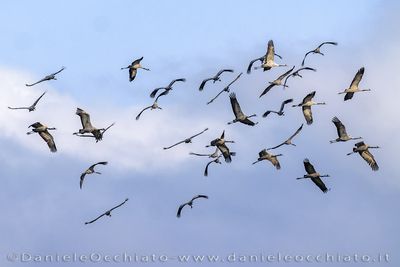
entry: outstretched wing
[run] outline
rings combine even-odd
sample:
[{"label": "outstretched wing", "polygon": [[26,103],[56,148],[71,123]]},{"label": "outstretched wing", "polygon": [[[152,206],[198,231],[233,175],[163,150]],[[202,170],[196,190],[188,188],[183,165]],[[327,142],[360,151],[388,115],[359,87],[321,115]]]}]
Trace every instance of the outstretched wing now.
[{"label": "outstretched wing", "polygon": [[208,196],[204,195],[198,195],[194,197],[193,196],[192,201],[199,198],[203,198],[208,199]]},{"label": "outstretched wing", "polygon": [[140,58],[135,60],[134,60],[131,65],[133,66],[139,64],[140,64],[141,60],[143,60],[143,57]]},{"label": "outstretched wing", "polygon": [[266,117],[272,112],[276,112],[275,113],[277,112],[270,110],[268,110],[261,116],[265,118]]},{"label": "outstretched wing", "polygon": [[151,106],[147,106],[149,107],[146,107],[140,111],[140,113],[136,116],[136,120],[139,120],[140,117],[143,112],[148,109],[152,107]]},{"label": "outstretched wing", "polygon": [[245,116],[242,111],[240,106],[237,100],[235,93],[232,93],[229,95],[232,108],[234,114],[236,118],[238,118],[242,116]]},{"label": "outstretched wing", "polygon": [[204,171],[204,176],[208,176],[208,169],[209,165],[213,163],[217,163],[217,159],[213,160],[207,163],[207,164]]},{"label": "outstretched wing", "polygon": [[337,133],[339,137],[346,137],[348,136],[344,125],[343,124],[337,117],[334,117],[332,120],[332,121],[334,124],[337,130]]},{"label": "outstretched wing", "polygon": [[276,80],[281,80],[291,73],[295,67],[294,65],[293,67],[278,77]]},{"label": "outstretched wing", "polygon": [[200,85],[199,90],[200,91],[202,91],[203,90],[206,83],[207,82],[211,80],[213,80],[213,78],[206,78],[208,79],[204,79]]},{"label": "outstretched wing", "polygon": [[126,203],[129,199],[127,197],[123,202],[117,205],[109,210],[108,213],[112,213],[110,212],[113,211],[113,210],[118,208]]},{"label": "outstretched wing", "polygon": [[301,71],[304,70],[310,70],[316,72],[316,69],[315,68],[307,67],[303,67],[295,71],[297,74]]},{"label": "outstretched wing", "polygon": [[326,44],[335,45],[335,46],[339,44],[337,42],[327,41],[328,42],[324,42],[319,45],[318,48],[320,48],[324,45]]},{"label": "outstretched wing", "polygon": [[360,68],[354,77],[350,85],[350,88],[358,87],[359,83],[361,80],[363,76],[365,68],[363,67],[361,68]]},{"label": "outstretched wing", "polygon": [[39,122],[36,122],[27,127],[30,128],[31,127],[36,128],[44,126]]},{"label": "outstretched wing", "polygon": [[137,74],[137,69],[132,67],[130,67],[129,70],[129,81],[132,82],[135,78]]},{"label": "outstretched wing", "polygon": [[305,158],[307,159],[303,159],[305,160],[303,161],[305,169],[308,174],[312,174],[316,173],[314,166],[309,162],[309,159]]},{"label": "outstretched wing", "polygon": [[234,70],[232,69],[223,69],[219,71],[216,75],[216,77],[218,77],[224,72],[234,72]]},{"label": "outstretched wing", "polygon": [[231,154],[228,147],[225,145],[227,144],[217,145],[218,148],[221,152],[225,160],[225,162],[230,163],[232,161],[231,156]]},{"label": "outstretched wing", "polygon": [[65,69],[64,65],[60,70],[54,73],[53,73],[50,75],[48,76],[54,76],[61,72]]},{"label": "outstretched wing", "polygon": [[320,188],[323,193],[327,193],[329,191],[325,184],[324,183],[321,179],[320,177],[314,177],[310,179],[314,182],[315,186],[316,185]]},{"label": "outstretched wing", "polygon": [[80,179],[80,189],[82,189],[83,184],[85,176],[86,176],[86,172],[85,172],[81,174]]},{"label": "outstretched wing", "polygon": [[177,217],[180,218],[181,216],[181,212],[184,206],[188,204],[189,203],[185,203],[181,205],[180,205],[177,212]]},{"label": "outstretched wing", "polygon": [[305,97],[304,98],[302,102],[304,104],[312,100],[316,93],[316,91],[314,91],[310,93]]},{"label": "outstretched wing", "polygon": [[173,86],[172,85],[176,82],[184,82],[187,80],[184,78],[177,78],[179,79],[175,79],[172,81],[170,83],[167,87],[169,88]]},{"label": "outstretched wing", "polygon": [[250,62],[247,69],[247,73],[250,74],[251,72],[251,71],[253,64],[257,61],[261,61],[261,63],[264,59],[264,56],[263,56],[261,57],[260,57],[250,61]]},{"label": "outstretched wing", "polygon": [[210,154],[201,154],[192,152],[188,153],[191,155],[200,156],[210,156]]},{"label": "outstretched wing", "polygon": [[224,139],[225,131],[224,129],[220,137],[220,139]]},{"label": "outstretched wing", "polygon": [[299,134],[303,127],[303,123],[296,131],[293,135],[290,136],[288,140],[292,140],[295,136]]},{"label": "outstretched wing", "polygon": [[199,133],[196,134],[188,138],[188,139],[192,139],[202,134],[209,129],[207,128],[204,129],[204,130]]},{"label": "outstretched wing", "polygon": [[54,140],[53,136],[46,130],[47,131],[43,131],[39,132],[39,134],[42,138],[47,144],[51,152],[57,152],[57,149]]},{"label": "outstretched wing", "polygon": [[374,157],[370,152],[369,150],[364,150],[360,152],[359,153],[364,160],[368,163],[373,171],[375,171],[379,170],[379,167],[377,163],[374,158]]},{"label": "outstretched wing", "polygon": [[104,213],[100,215],[96,218],[91,221],[87,222],[84,223],[86,224],[84,225],[93,223],[102,217],[106,215],[106,213]]},{"label": "outstretched wing", "polygon": [[274,167],[278,170],[281,169],[280,163],[276,156],[272,156],[274,157],[271,157],[270,161]]},{"label": "outstretched wing", "polygon": [[288,99],[284,101],[283,101],[280,108],[279,112],[283,112],[284,108],[285,105],[289,103],[293,102],[293,99]]},{"label": "outstretched wing", "polygon": [[304,117],[308,125],[311,125],[313,123],[313,119],[311,107],[309,106],[303,106],[302,109]]},{"label": "outstretched wing", "polygon": [[109,163],[106,161],[102,161],[104,162],[98,162],[90,166],[89,169],[91,169],[95,167],[97,165],[106,165]]},{"label": "outstretched wing", "polygon": [[83,110],[79,108],[77,108],[76,114],[80,117],[81,123],[83,128],[93,128],[92,124],[91,126],[90,115],[88,113]]},{"label": "outstretched wing", "polygon": [[261,97],[270,91],[275,85],[274,83],[271,83],[268,87],[264,89],[264,90],[260,95],[259,97]]},{"label": "outstretched wing", "polygon": [[42,92],[42,95],[38,97],[34,103],[32,105],[34,108],[40,100],[46,93],[46,90],[43,94]]},{"label": "outstretched wing", "polygon": [[170,146],[162,148],[165,150],[169,149],[178,145],[185,142],[185,140],[183,140],[181,141],[176,143]]},{"label": "outstretched wing", "polygon": [[29,109],[29,107],[8,107],[8,109],[14,110],[25,109]]},{"label": "outstretched wing", "polygon": [[272,150],[278,148],[286,143],[284,142],[274,147],[268,148],[266,149],[268,150]]},{"label": "outstretched wing", "polygon": [[352,98],[354,94],[355,93],[349,92],[345,94],[344,101],[346,101],[352,99]]},{"label": "outstretched wing", "polygon": [[155,89],[151,92],[150,97],[153,98],[154,98],[158,91],[162,89],[166,90],[168,88],[164,87],[160,87]]},{"label": "outstretched wing", "polygon": [[308,51],[305,55],[302,61],[301,66],[304,66],[306,57],[315,50],[310,50],[312,51]]},{"label": "outstretched wing", "polygon": [[274,45],[273,40],[269,40],[267,50],[266,56],[264,60],[264,64],[265,63],[268,61],[274,61],[274,54],[275,56]]}]

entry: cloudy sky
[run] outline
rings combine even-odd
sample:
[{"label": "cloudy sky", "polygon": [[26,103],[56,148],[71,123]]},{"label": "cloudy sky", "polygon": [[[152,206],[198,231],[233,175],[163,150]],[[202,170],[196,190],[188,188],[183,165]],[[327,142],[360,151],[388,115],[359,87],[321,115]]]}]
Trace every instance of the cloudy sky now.
[{"label": "cloudy sky", "polygon": [[[398,266],[400,241],[398,204],[400,200],[400,174],[395,154],[400,148],[397,134],[400,129],[398,115],[400,41],[398,31],[400,5],[395,1],[334,1],[322,4],[318,1],[271,1],[116,1],[3,1],[0,11],[0,165],[0,208],[2,212],[0,223],[1,266],[30,266],[34,261],[10,263],[10,259],[25,253],[31,255],[62,255],[98,253],[102,255],[118,255],[125,252],[131,255],[217,255],[225,259],[227,255],[277,254],[300,255],[368,255],[372,258],[388,253],[390,262],[374,263],[384,266]],[[311,55],[306,64],[317,69],[316,73],[304,73],[304,79],[293,78],[286,90],[274,88],[262,99],[257,98],[267,84],[287,69],[277,68],[267,72],[257,70],[248,75],[245,71],[250,60],[264,55],[269,39],[274,39],[276,52],[284,57],[279,62],[298,67],[304,54],[324,41],[336,41],[340,45],[323,47],[325,56]],[[282,169],[277,172],[269,162],[251,165],[263,148],[274,146],[292,134],[304,121],[301,109],[288,107],[285,117],[272,116],[266,119],[260,115],[268,109],[278,109],[284,99],[293,98],[296,103],[313,90],[317,91],[315,99],[328,105],[314,107],[314,124],[306,125],[295,141],[297,147],[280,147]],[[362,136],[369,145],[379,145],[381,149],[372,151],[381,168],[374,173],[358,155],[346,156],[355,142],[328,144],[337,134],[331,120],[333,116],[339,116],[351,136]],[[231,164],[211,165],[209,177],[202,176],[208,159],[191,157],[188,152],[207,153],[206,145],[224,130],[228,139],[237,141],[229,147],[237,153]],[[240,72],[245,72],[232,87],[245,113],[257,115],[258,126],[250,127],[242,124],[226,125],[233,117],[228,96],[224,94],[209,106],[205,104]],[[75,111],[78,106],[90,113],[94,126],[103,127],[116,122],[100,143],[71,135],[82,126]],[[134,118],[142,108],[153,103],[149,95],[153,88],[167,85],[173,78],[187,78],[185,83],[177,83],[170,94],[158,101],[163,110],[146,111],[138,122]],[[303,158],[309,158],[319,172],[331,174],[323,180],[332,191],[324,195],[311,181],[294,179],[304,174]],[[52,132],[59,152],[52,154],[38,135],[26,135],[28,125],[37,121],[58,129]],[[337,93],[347,88],[357,70],[365,66],[365,75],[359,86],[373,91],[357,94],[347,103]],[[83,189],[79,190],[79,177],[82,171],[96,161],[108,161],[109,165],[100,167],[102,175],[88,176]],[[139,71],[135,81],[129,83],[127,70],[119,70],[143,55],[142,66],[150,68],[151,72]],[[233,68],[235,73],[225,73],[221,82],[207,85],[203,92],[196,90],[202,80],[213,75],[221,68]],[[177,206],[198,194],[206,194],[210,199],[196,202],[193,210],[185,209],[180,220],[175,217]],[[120,202],[129,197],[127,204],[114,212],[112,218],[103,218],[90,226],[84,223]],[[8,106],[30,105],[43,91],[48,91],[34,112],[8,110]],[[164,151],[163,147],[197,133],[207,127],[208,131],[193,142]],[[62,65],[67,67],[56,80],[29,87],[24,86],[58,70]],[[168,262],[148,262],[145,266],[192,266],[173,259]],[[271,266],[305,266],[305,263],[273,262]],[[240,263],[236,261],[229,265],[252,266],[256,263]],[[68,266],[79,266],[81,262],[71,262]]]}]

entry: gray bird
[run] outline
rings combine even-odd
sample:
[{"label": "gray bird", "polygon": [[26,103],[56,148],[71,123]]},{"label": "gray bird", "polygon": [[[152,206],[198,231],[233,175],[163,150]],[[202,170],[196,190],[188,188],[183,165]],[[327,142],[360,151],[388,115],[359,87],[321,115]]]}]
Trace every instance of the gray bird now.
[{"label": "gray bird", "polygon": [[264,160],[270,161],[274,167],[278,170],[282,168],[281,167],[279,161],[277,157],[282,156],[284,156],[281,154],[273,155],[269,153],[268,153],[266,149],[264,149],[259,152],[259,156],[257,160],[258,161],[256,161],[252,163],[253,165]]},{"label": "gray bird", "polygon": [[210,164],[214,163],[218,164],[222,164],[223,163],[219,160],[222,156],[223,155],[219,155],[218,157],[212,160],[207,163],[204,171],[204,176],[206,176],[207,178],[208,174],[208,169]]},{"label": "gray bird", "polygon": [[38,133],[47,144],[51,152],[57,152],[57,149],[54,140],[53,136],[49,133],[49,130],[56,130],[56,128],[52,127],[51,128],[39,122],[37,122],[27,127],[30,128],[34,128],[29,132],[27,132],[27,136],[28,135],[35,133]]},{"label": "gray bird", "polygon": [[218,138],[215,139],[210,142],[210,145],[208,145],[205,147],[215,146],[219,149],[223,156],[225,160],[225,162],[230,163],[232,160],[231,156],[235,155],[237,153],[233,152],[230,152],[229,148],[226,145],[226,143],[234,143],[234,141],[231,141],[225,140],[225,131],[223,131],[222,135]]},{"label": "gray bird", "polygon": [[[262,64],[266,56],[267,55],[262,55],[264,56],[251,60],[247,68],[247,74],[250,74],[251,72],[252,67],[255,62],[260,61],[261,63]],[[274,56],[276,56],[280,58],[281,59],[283,58],[279,55],[275,53],[274,52]]]},{"label": "gray bird", "polygon": [[316,69],[309,67],[304,67],[297,69],[297,70],[290,74],[286,77],[283,85],[284,89],[286,87],[290,87],[287,84],[288,79],[291,77],[298,77],[303,78],[303,77],[300,73],[300,71],[306,70],[310,70],[316,72]]},{"label": "gray bird", "polygon": [[229,93],[230,91],[230,86],[234,83],[241,77],[242,73],[242,71],[239,75],[226,86],[213,98],[208,102],[207,101],[207,105],[211,103],[217,99],[223,92],[225,92]]},{"label": "gray bird", "polygon": [[94,167],[100,164],[102,165],[106,165],[109,163],[105,161],[103,162],[98,162],[92,165],[81,174],[80,179],[80,189],[82,189],[82,186],[86,175],[95,174],[101,174],[101,173],[94,170]]},{"label": "gray bird", "polygon": [[259,123],[257,122],[255,123],[248,118],[254,117],[257,115],[255,114],[248,116],[243,113],[239,104],[236,97],[235,93],[232,93],[229,95],[232,109],[235,116],[235,119],[230,122],[228,122],[228,124],[232,124],[238,122],[240,122],[247,125],[253,126]]},{"label": "gray bird", "polygon": [[265,113],[261,116],[265,118],[266,117],[271,113],[274,113],[278,115],[279,116],[284,116],[284,112],[283,111],[286,104],[293,102],[293,99],[288,99],[284,101],[281,104],[280,110],[278,111],[269,110],[265,112]]},{"label": "gray bird", "polygon": [[197,199],[202,198],[208,199],[208,196],[204,195],[198,195],[194,197],[190,200],[190,201],[183,204],[179,206],[177,213],[177,217],[180,218],[181,216],[182,209],[187,205],[191,208],[193,208],[193,201]]},{"label": "gray bird", "polygon": [[263,71],[265,71],[269,70],[274,67],[281,67],[288,66],[285,64],[278,64],[274,61],[275,51],[273,40],[269,40],[267,48],[267,52],[264,58],[263,59],[262,65],[259,67],[255,67],[255,69],[263,68]]},{"label": "gray bird", "polygon": [[324,102],[315,102],[313,101],[313,97],[314,97],[316,92],[314,91],[310,93],[303,99],[303,101],[297,105],[293,105],[293,107],[302,107],[303,114],[306,121],[308,125],[312,124],[313,122],[313,118],[311,108],[314,105],[326,105],[326,103]]},{"label": "gray bird", "polygon": [[202,134],[209,129],[207,128],[205,129],[199,133],[196,134],[179,142],[176,143],[168,147],[165,147],[162,149],[166,150],[176,146],[183,143],[192,143],[192,139]]},{"label": "gray bird", "polygon": [[141,62],[143,59],[143,57],[140,58],[135,60],[128,66],[120,69],[122,70],[129,69],[129,81],[132,82],[135,78],[137,74],[137,70],[140,69],[147,70],[145,71],[150,71],[150,69],[142,67]]},{"label": "gray bird", "polygon": [[296,146],[293,142],[292,144],[292,139],[299,134],[303,127],[303,123],[296,131],[294,134],[293,134],[286,140],[280,144],[274,147],[269,148],[266,150],[272,150],[278,148],[283,145],[289,145]]},{"label": "gray bird", "polygon": [[371,149],[378,149],[381,147],[377,146],[369,146],[362,141],[355,144],[355,147],[353,147],[353,152],[348,153],[347,155],[351,155],[355,153],[359,153],[360,156],[366,161],[373,171],[375,171],[379,170],[379,167],[374,157],[370,151],[368,150]]},{"label": "gray bird", "polygon": [[156,100],[153,104],[147,107],[146,107],[140,111],[140,113],[136,116],[136,120],[139,120],[142,113],[146,110],[151,109],[149,110],[159,109],[161,110],[162,108],[158,106],[157,102]]},{"label": "gray bird", "polygon": [[28,107],[7,107],[10,109],[15,110],[22,109],[26,109],[30,112],[34,111],[36,108],[36,106],[40,100],[46,93],[46,90],[42,95],[38,97],[32,105]]},{"label": "gray bird", "polygon": [[85,222],[85,225],[93,223],[102,217],[105,216],[111,217],[111,213],[113,210],[118,208],[126,203],[129,199],[127,197],[124,201],[116,206],[105,212],[96,218],[88,222]]},{"label": "gray bird", "polygon": [[227,72],[234,72],[234,70],[230,69],[223,69],[221,70],[214,76],[210,78],[204,79],[200,85],[199,90],[200,91],[202,91],[203,90],[206,83],[210,81],[214,81],[212,82],[214,83],[218,81],[221,81],[220,77],[222,73]]},{"label": "gray bird", "polygon": [[[95,138],[96,142],[102,140],[104,133],[116,123],[112,123],[109,127],[105,128],[98,129],[92,125],[90,119],[90,115],[85,111],[83,109],[77,108],[76,113],[80,118],[81,122],[83,128],[72,134],[81,137],[90,137]],[[84,135],[88,133],[92,135]]]},{"label": "gray bird", "polygon": [[330,143],[343,142],[350,141],[348,140],[353,140],[362,139],[362,137],[358,137],[354,138],[349,136],[346,131],[346,129],[342,122],[336,117],[335,116],[332,120],[337,130],[338,138],[334,139],[336,140],[331,140]]},{"label": "gray bird", "polygon": [[[219,153],[219,149],[217,148],[216,147],[215,152],[214,152],[210,154],[203,154],[190,152],[189,154],[192,155],[202,157],[214,158],[214,159],[218,157],[220,155]],[[234,156],[237,154],[234,152],[230,152],[231,157],[232,156]]]},{"label": "gray bird", "polygon": [[330,189],[327,188],[324,183],[321,179],[321,177],[331,177],[328,174],[322,175],[315,171],[315,170],[314,166],[310,163],[308,159],[307,158],[303,161],[305,169],[307,173],[307,174],[302,177],[295,178],[298,179],[311,179],[314,183],[314,184],[318,186],[323,193],[327,193]]},{"label": "gray bird", "polygon": [[44,81],[53,80],[57,80],[56,75],[61,72],[66,68],[64,67],[63,67],[58,71],[56,72],[46,76],[42,79],[32,84],[26,84],[24,85],[31,87],[29,86],[33,86]]},{"label": "gray bird", "polygon": [[274,86],[278,86],[281,85],[286,86],[284,85],[283,84],[283,79],[292,72],[295,66],[293,66],[293,67],[281,75],[276,79],[272,82],[269,82],[270,85],[266,88],[263,91],[259,97],[261,97],[270,91]]},{"label": "gray bird", "polygon": [[175,79],[170,82],[168,86],[164,87],[160,87],[153,90],[150,95],[151,98],[154,98],[159,90],[165,90],[157,96],[156,100],[157,102],[159,97],[167,95],[172,89],[172,85],[173,86],[175,82],[186,82],[186,79],[184,78],[178,78],[180,79]]},{"label": "gray bird", "polygon": [[329,42],[324,42],[319,45],[318,47],[313,50],[307,52],[304,57],[302,61],[301,65],[304,66],[306,57],[311,53],[314,54],[319,54],[323,56],[325,55],[320,51],[321,47],[327,44],[331,45],[335,45],[335,46],[339,44],[337,42],[333,42],[327,41]]},{"label": "gray bird", "polygon": [[359,84],[363,76],[364,72],[364,67],[363,67],[359,69],[352,81],[349,87],[342,92],[338,93],[339,94],[345,94],[344,101],[351,100],[354,94],[354,93],[367,91],[371,91],[371,89],[361,89],[359,88]]}]

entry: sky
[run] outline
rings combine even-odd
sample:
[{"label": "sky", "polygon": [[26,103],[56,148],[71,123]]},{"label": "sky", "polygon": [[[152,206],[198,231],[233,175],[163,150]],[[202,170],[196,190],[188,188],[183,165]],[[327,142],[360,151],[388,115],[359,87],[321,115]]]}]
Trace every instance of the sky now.
[{"label": "sky", "polygon": [[[193,266],[193,262],[183,263],[175,258],[184,255],[216,255],[226,261],[215,263],[204,261],[203,266],[308,266],[307,262],[238,262],[238,255],[327,255],[389,255],[389,262],[375,262],[373,266],[398,266],[400,241],[398,204],[400,199],[400,185],[396,154],[400,147],[396,134],[400,129],[398,116],[400,39],[398,31],[400,4],[396,1],[302,1],[227,1],[72,1],[3,1],[0,13],[0,179],[0,208],[2,212],[0,223],[0,266],[38,266],[26,255],[122,255],[167,255],[171,261],[119,262],[114,266]],[[276,52],[284,58],[277,63],[299,67],[304,54],[324,41],[337,41],[339,46],[323,46],[325,56],[310,55],[305,62],[318,71],[303,73],[305,77],[289,79],[289,88],[274,87],[265,97],[258,97],[265,87],[288,68],[276,68],[266,72],[257,69],[246,75],[248,61],[264,55],[269,39],[274,40]],[[331,120],[335,115],[345,124],[350,135],[363,137],[366,143],[382,147],[371,151],[381,168],[374,173],[359,155],[346,156],[355,142],[328,144],[338,136]],[[211,165],[208,178],[202,175],[208,159],[190,156],[188,152],[207,153],[215,151],[204,147],[220,135],[224,129],[227,140],[235,140],[229,147],[237,154],[230,164]],[[240,124],[226,125],[234,118],[227,94],[222,94],[212,105],[205,104],[241,71],[243,76],[231,87],[246,114],[257,114],[255,127]],[[268,109],[278,109],[283,100],[291,98],[298,104],[305,95],[316,90],[315,100],[328,105],[313,107],[314,124],[306,125],[300,108],[287,107],[285,116],[260,117]],[[71,135],[82,126],[75,112],[77,107],[87,110],[94,126],[103,127],[116,122],[100,142]],[[273,152],[284,154],[279,158],[282,168],[279,172],[268,162],[252,165],[261,149],[276,145],[292,134],[304,122],[303,131],[294,139],[295,146],[284,146]],[[138,121],[134,119],[141,109],[153,103],[149,95],[154,88],[167,85],[174,78],[186,78],[186,83],[176,83],[172,92],[158,101],[163,110],[146,111]],[[29,125],[37,121],[58,129],[53,134],[59,152],[52,154],[38,135],[26,135]],[[325,195],[309,180],[295,180],[304,174],[303,158],[309,158],[320,174],[331,174],[323,180],[331,190]],[[360,86],[372,91],[354,95],[353,99],[345,102],[339,92],[347,88],[360,67],[366,67]],[[97,161],[109,161],[108,165],[97,168],[103,174],[87,176],[83,189],[79,190],[79,176],[86,168]],[[152,71],[139,70],[135,80],[129,83],[127,70],[119,70],[143,55],[142,65]],[[207,84],[201,93],[198,88],[202,80],[212,76],[221,68],[233,68],[235,73],[224,73],[221,82]],[[176,218],[177,207],[199,193],[208,195],[210,199],[195,202],[193,209],[185,207],[181,218]],[[8,110],[8,106],[29,106],[43,91],[47,92],[34,112]],[[120,209],[90,225],[83,224],[126,199],[130,200]],[[87,262],[39,262],[49,266],[99,266],[93,259]],[[165,151],[161,149],[205,129],[209,130],[189,143]],[[24,86],[62,68],[67,67],[56,79],[31,87]],[[345,265],[360,266],[365,265],[353,260]],[[233,254],[237,257],[230,263],[226,257]],[[21,254],[25,254],[26,262],[21,262]]]}]

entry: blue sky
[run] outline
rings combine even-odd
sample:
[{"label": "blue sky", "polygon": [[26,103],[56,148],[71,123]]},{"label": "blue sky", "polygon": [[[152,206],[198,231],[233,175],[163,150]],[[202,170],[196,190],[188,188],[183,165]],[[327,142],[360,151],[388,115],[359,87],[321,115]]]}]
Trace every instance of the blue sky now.
[{"label": "blue sky", "polygon": [[[396,134],[400,129],[397,116],[400,79],[397,74],[400,42],[397,32],[399,5],[396,1],[305,1],[301,5],[296,1],[261,1],[243,2],[221,1],[113,1],[62,1],[3,1],[0,13],[0,104],[2,111],[0,117],[1,171],[0,206],[2,213],[0,224],[2,266],[29,266],[34,263],[8,263],[5,256],[10,253],[53,254],[95,252],[113,254],[124,252],[142,254],[162,253],[173,256],[188,254],[210,254],[214,255],[268,253],[312,254],[329,253],[390,254],[390,263],[381,266],[396,266],[400,263],[397,204],[400,199],[400,186],[396,155],[400,145]],[[260,91],[286,69],[247,73],[232,87],[245,113],[257,113],[258,126],[226,125],[234,117],[226,94],[207,107],[205,103],[241,71],[245,72],[248,62],[264,53],[269,39],[274,39],[276,52],[284,57],[282,63],[299,66],[304,53],[324,41],[338,41],[338,47],[325,47],[325,57],[314,55],[307,59],[310,66],[317,68],[317,73],[305,73],[303,79],[292,79],[288,89],[275,88],[259,100]],[[275,145],[287,137],[304,122],[300,109],[288,108],[285,117],[260,117],[265,110],[278,108],[282,100],[293,97],[296,103],[313,90],[317,91],[315,100],[327,102],[326,106],[313,107],[315,124],[305,127],[295,141],[298,147],[283,147],[275,152],[285,154],[281,159],[282,170],[276,171],[268,162],[251,166],[261,149]],[[374,173],[358,155],[347,157],[353,143],[328,144],[337,134],[330,119],[338,115],[352,136],[362,136],[367,143],[383,147],[373,152],[381,168]],[[227,138],[237,141],[229,147],[238,154],[231,164],[212,165],[207,178],[202,175],[207,159],[189,157],[188,152],[209,152],[203,147],[225,130]],[[117,122],[100,143],[71,136],[81,125],[74,112],[78,106],[92,114],[92,122],[100,127]],[[134,118],[142,108],[153,102],[149,95],[154,88],[166,85],[173,79],[185,77],[188,82],[176,85],[173,91],[159,103],[163,110],[144,113],[138,122]],[[54,136],[59,152],[52,155],[39,136],[26,136],[27,126],[36,121],[57,127]],[[319,172],[333,176],[324,180],[331,191],[323,195],[310,181],[294,179],[304,173],[302,161],[307,156]],[[346,104],[337,93],[347,88],[358,69],[363,66],[366,70],[361,85],[373,91],[359,94]],[[102,176],[88,176],[83,190],[79,190],[79,174],[95,161],[110,161],[101,170]],[[202,93],[197,90],[201,81],[222,68],[234,68],[235,74],[225,74],[221,83],[209,84]],[[143,66],[150,68],[151,72],[139,71],[134,82],[129,83],[127,71],[119,70],[141,55]],[[114,212],[112,218],[104,218],[89,226],[82,224],[126,198],[130,199],[124,207]],[[175,218],[177,207],[197,194],[207,194],[211,199],[195,203],[193,210],[184,210],[182,218]],[[44,91],[48,91],[35,112],[9,111],[6,106],[29,104]],[[163,151],[164,147],[200,131],[206,127],[211,129],[190,144]],[[58,79],[29,88],[23,86],[59,69],[62,65],[67,67]],[[305,266],[300,263],[276,263],[271,266]],[[145,266],[177,266],[173,263],[149,263]],[[249,263],[236,263],[242,266],[254,266]]]}]

